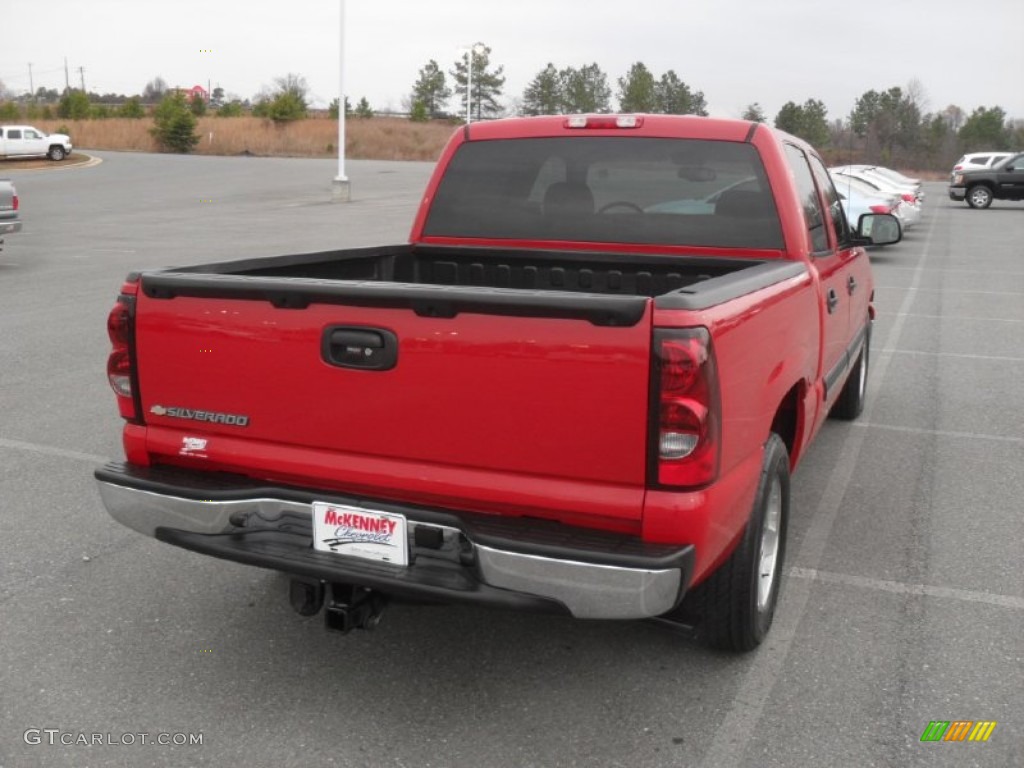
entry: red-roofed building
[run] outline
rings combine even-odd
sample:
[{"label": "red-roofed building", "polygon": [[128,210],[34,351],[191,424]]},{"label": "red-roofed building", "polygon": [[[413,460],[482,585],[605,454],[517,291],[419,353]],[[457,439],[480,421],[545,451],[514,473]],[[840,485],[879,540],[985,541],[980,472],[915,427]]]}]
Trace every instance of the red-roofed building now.
[{"label": "red-roofed building", "polygon": [[181,87],[175,88],[175,92],[183,94],[186,100],[191,102],[197,99],[200,99],[205,102],[209,102],[210,99],[208,91],[200,85],[195,85],[189,89],[179,88]]}]

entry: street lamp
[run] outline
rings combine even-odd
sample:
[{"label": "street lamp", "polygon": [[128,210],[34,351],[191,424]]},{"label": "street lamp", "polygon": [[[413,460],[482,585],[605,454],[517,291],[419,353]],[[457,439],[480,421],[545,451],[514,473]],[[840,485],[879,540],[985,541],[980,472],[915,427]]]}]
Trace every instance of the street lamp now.
[{"label": "street lamp", "polygon": [[332,198],[339,202],[349,202],[351,198],[350,182],[345,172],[345,86],[344,82],[345,34],[345,0],[339,0],[340,14],[339,63],[339,81],[338,150],[339,156],[338,173],[332,183]]},{"label": "street lamp", "polygon": [[464,49],[467,56],[467,102],[466,121],[467,125],[471,123],[472,117],[472,79],[473,55],[484,52],[485,46],[481,43],[477,43]]}]

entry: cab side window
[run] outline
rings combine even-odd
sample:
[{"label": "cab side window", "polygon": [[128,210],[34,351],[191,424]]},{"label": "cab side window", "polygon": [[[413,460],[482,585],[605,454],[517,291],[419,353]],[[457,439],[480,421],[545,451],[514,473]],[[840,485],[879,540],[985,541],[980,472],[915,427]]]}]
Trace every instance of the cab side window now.
[{"label": "cab side window", "polygon": [[826,221],[831,221],[822,208],[813,176],[806,157],[801,149],[786,143],[785,148],[787,160],[795,179],[803,210],[805,222],[812,242],[812,249],[815,253],[829,251],[829,243],[826,228]]}]

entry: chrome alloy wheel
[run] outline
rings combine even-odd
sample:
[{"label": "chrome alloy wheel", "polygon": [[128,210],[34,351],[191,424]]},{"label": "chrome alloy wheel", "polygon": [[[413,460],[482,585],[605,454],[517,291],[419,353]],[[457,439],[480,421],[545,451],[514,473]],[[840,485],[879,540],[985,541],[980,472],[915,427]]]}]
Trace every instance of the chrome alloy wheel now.
[{"label": "chrome alloy wheel", "polygon": [[981,186],[973,188],[970,193],[970,199],[974,206],[978,208],[983,208],[990,204],[992,196],[991,192],[986,187]]},{"label": "chrome alloy wheel", "polygon": [[777,476],[773,478],[763,523],[758,562],[757,608],[759,612],[765,610],[769,602],[775,582],[781,538],[780,528],[782,517],[782,488]]}]

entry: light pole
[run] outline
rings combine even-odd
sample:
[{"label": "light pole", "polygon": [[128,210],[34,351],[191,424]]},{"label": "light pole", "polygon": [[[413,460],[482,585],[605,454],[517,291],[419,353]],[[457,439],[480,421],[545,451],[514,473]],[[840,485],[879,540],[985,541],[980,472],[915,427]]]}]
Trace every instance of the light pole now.
[{"label": "light pole", "polygon": [[332,199],[336,202],[349,202],[351,198],[351,184],[345,172],[345,84],[344,78],[345,70],[344,66],[345,58],[345,0],[339,0],[340,29],[339,42],[339,96],[338,103],[339,107],[338,122],[338,173],[332,184]]},{"label": "light pole", "polygon": [[466,48],[467,62],[467,97],[466,120],[467,125],[471,123],[472,119],[472,81],[473,55],[482,52],[484,48],[483,43],[477,43]]}]

